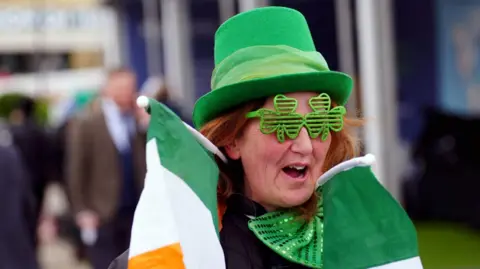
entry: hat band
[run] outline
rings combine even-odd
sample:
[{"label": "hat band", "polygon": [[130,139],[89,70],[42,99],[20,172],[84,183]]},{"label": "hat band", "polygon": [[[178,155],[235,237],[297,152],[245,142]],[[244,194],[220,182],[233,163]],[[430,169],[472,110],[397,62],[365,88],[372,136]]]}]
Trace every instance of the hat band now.
[{"label": "hat band", "polygon": [[319,52],[313,51],[309,52],[300,50],[284,45],[279,45],[275,46],[254,46],[241,49],[233,53],[218,64],[215,68],[212,75],[211,86],[212,90],[226,86],[249,80],[279,76],[284,75],[325,71],[329,71],[328,65],[324,58]]}]

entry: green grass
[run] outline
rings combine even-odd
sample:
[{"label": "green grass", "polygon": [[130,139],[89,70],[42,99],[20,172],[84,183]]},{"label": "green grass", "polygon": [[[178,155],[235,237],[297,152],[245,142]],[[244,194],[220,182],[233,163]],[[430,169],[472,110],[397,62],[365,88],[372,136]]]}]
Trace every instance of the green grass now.
[{"label": "green grass", "polygon": [[420,252],[420,256],[425,269],[467,269],[480,268],[480,231],[476,231],[459,225],[444,223],[416,223]]}]

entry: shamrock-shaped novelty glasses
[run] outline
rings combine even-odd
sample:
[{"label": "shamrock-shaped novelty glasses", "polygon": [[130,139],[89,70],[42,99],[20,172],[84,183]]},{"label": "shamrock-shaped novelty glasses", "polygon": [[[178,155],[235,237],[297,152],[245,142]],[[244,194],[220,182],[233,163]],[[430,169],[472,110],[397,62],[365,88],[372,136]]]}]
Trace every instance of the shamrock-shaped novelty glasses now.
[{"label": "shamrock-shaped novelty glasses", "polygon": [[274,110],[263,108],[247,113],[246,118],[260,118],[260,131],[265,134],[270,134],[276,131],[278,141],[282,144],[285,140],[285,135],[291,139],[295,139],[299,134],[303,126],[305,126],[311,138],[315,139],[321,134],[322,141],[325,141],[328,137],[330,130],[337,132],[343,128],[343,117],[347,110],[342,106],[337,106],[331,109],[331,100],[329,94],[323,93],[309,99],[309,105],[313,111],[305,115],[303,115],[295,112],[299,103],[295,98],[290,98],[280,93],[274,97]]}]

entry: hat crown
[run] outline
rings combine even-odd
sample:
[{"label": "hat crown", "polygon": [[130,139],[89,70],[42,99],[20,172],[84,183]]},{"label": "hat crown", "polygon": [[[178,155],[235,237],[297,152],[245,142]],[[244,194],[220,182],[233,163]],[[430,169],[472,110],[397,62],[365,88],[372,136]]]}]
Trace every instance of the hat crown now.
[{"label": "hat crown", "polygon": [[238,50],[252,46],[285,45],[304,51],[316,51],[314,43],[305,17],[298,11],[290,8],[280,7],[263,7],[244,12],[232,17],[220,26],[215,35],[215,46],[214,51],[215,65],[219,64],[222,60]]},{"label": "hat crown", "polygon": [[340,105],[344,105],[352,89],[353,81],[348,75],[329,70],[327,63],[324,58],[316,49],[305,17],[298,10],[282,7],[265,7],[251,10],[234,16],[221,25],[215,35],[215,46],[214,50],[215,66],[212,76],[212,90],[203,96],[196,102],[193,114],[193,120],[197,128],[201,128],[205,123],[213,119],[231,108],[256,99],[271,97],[281,93],[299,92],[310,91],[329,94],[332,100]]}]

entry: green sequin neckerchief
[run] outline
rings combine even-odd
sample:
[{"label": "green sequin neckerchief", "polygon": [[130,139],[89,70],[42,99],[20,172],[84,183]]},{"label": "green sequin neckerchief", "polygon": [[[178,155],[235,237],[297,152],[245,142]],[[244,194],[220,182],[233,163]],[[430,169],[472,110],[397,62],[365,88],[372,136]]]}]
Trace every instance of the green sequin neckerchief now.
[{"label": "green sequin neckerchief", "polygon": [[249,228],[256,236],[261,241],[272,250],[284,258],[292,262],[312,268],[323,269],[323,231],[324,227],[323,216],[323,208],[322,187],[319,187],[316,192],[318,196],[317,212],[310,221],[304,220],[299,212],[295,210],[287,210],[270,212],[258,217],[249,220],[248,224]]}]

